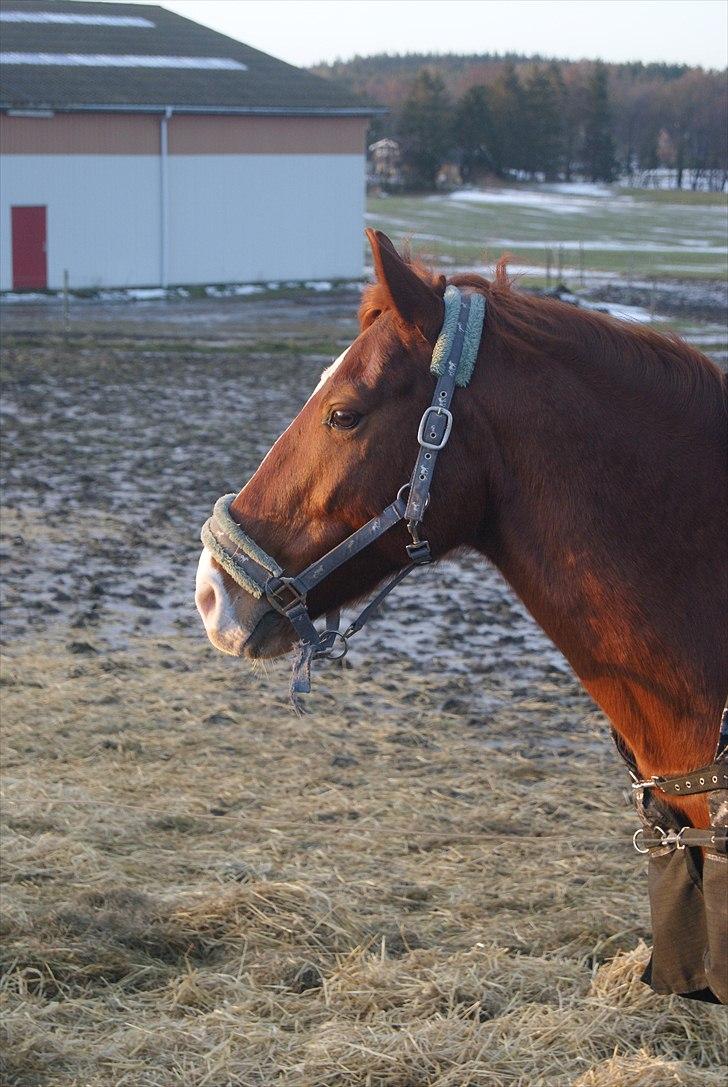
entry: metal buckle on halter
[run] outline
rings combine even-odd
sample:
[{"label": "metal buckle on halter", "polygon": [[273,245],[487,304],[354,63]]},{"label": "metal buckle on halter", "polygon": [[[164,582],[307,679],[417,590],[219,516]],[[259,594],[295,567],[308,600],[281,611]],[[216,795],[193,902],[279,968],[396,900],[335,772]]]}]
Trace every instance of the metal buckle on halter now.
[{"label": "metal buckle on halter", "polygon": [[[430,405],[425,410],[423,414],[419,425],[417,437],[418,443],[424,448],[437,451],[442,449],[447,443],[452,429],[453,419],[452,413],[447,409],[438,405]],[[444,433],[439,441],[429,441],[425,439],[425,428],[428,424],[428,418],[432,412],[437,416],[445,415],[446,419],[446,424]]]},{"label": "metal buckle on halter", "polygon": [[[294,607],[305,603],[306,592],[301,590],[294,577],[272,577],[265,583],[264,590],[267,600],[275,610],[284,615]],[[284,593],[289,593],[289,600],[285,599]]]}]

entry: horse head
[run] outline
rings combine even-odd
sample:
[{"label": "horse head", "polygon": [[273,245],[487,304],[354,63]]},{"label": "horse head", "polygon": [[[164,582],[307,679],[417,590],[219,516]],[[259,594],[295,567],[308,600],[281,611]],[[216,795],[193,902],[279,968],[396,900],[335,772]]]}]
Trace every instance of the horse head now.
[{"label": "horse head", "polygon": [[[316,389],[229,507],[230,517],[290,575],[300,572],[386,508],[409,480],[418,447],[418,424],[432,397],[435,382],[430,367],[433,349],[443,322],[445,278],[433,276],[400,256],[384,233],[368,230],[377,282],[366,290],[360,311],[360,334],[323,374]],[[267,600],[244,590],[205,547],[198,566],[196,603],[212,645],[231,655],[253,658],[277,656],[289,650],[297,638],[291,625]],[[465,396],[457,406],[459,420],[437,473],[425,524],[432,555],[436,558],[473,540],[482,517],[485,484],[474,446],[482,443],[482,432],[468,416],[476,411]],[[313,618],[364,597],[386,577],[407,564],[407,531],[400,523],[313,588],[306,603]]]}]

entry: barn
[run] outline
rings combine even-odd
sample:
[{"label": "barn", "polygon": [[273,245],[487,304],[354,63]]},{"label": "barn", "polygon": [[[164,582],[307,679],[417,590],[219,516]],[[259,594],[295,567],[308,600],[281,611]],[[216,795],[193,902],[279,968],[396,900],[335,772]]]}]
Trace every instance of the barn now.
[{"label": "barn", "polygon": [[365,137],[372,108],[320,78],[157,6],[77,2],[70,0],[5,0],[0,13],[0,247],[0,290],[59,289],[66,273],[72,289],[351,278],[361,276],[365,180]]}]

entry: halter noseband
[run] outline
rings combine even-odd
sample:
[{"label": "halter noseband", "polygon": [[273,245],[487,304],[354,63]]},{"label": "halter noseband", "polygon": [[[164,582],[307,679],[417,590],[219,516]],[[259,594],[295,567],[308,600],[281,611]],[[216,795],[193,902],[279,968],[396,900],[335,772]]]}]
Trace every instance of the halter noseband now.
[{"label": "halter noseband", "polygon": [[[419,532],[427,506],[437,457],[449,439],[453,423],[451,405],[456,386],[466,387],[473,373],[484,322],[485,300],[481,294],[463,294],[452,284],[444,291],[445,319],[432,355],[431,369],[438,379],[431,404],[424,410],[417,433],[419,449],[410,481],[402,486],[394,501],[375,517],[297,575],[288,577],[274,558],[265,552],[232,517],[229,510],[236,494],[221,496],[201,533],[202,542],[214,558],[237,584],[257,599],[265,598],[271,607],[290,621],[300,641],[294,662],[291,685],[292,700],[298,708],[298,696],[310,690],[310,670],[312,659],[339,659],[347,653],[349,638],[360,630],[392,590],[415,568],[432,561],[429,543]],[[339,629],[339,612],[326,615],[326,630],[318,632],[306,606],[307,594],[333,572],[401,521],[405,522],[413,542],[405,546],[409,562],[384,585],[343,633]]]}]

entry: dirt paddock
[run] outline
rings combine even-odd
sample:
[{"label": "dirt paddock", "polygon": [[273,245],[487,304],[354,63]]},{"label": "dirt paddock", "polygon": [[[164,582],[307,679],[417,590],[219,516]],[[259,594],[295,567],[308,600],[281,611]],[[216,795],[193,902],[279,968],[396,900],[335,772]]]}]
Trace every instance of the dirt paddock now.
[{"label": "dirt paddock", "polygon": [[65,341],[49,308],[5,307],[3,563],[4,567],[3,1084],[9,1087],[532,1087],[719,1087],[728,1036],[723,1009],[653,995],[638,981],[650,935],[644,866],[629,842],[635,822],[624,798],[626,783],[603,718],[495,572],[469,557],[413,578],[360,642],[349,666],[319,671],[308,715],[299,719],[287,708],[287,664],[278,662],[259,674],[216,654],[205,642],[191,602],[199,527],[217,495],[238,487],[309,393],[321,369],[353,337],[353,295],[323,298],[83,308]]}]

